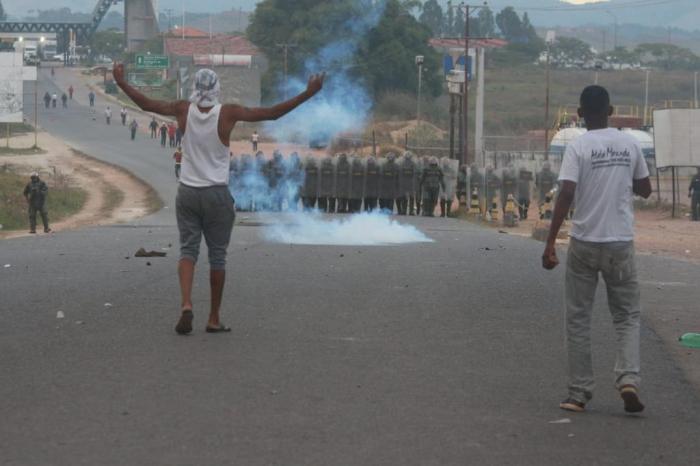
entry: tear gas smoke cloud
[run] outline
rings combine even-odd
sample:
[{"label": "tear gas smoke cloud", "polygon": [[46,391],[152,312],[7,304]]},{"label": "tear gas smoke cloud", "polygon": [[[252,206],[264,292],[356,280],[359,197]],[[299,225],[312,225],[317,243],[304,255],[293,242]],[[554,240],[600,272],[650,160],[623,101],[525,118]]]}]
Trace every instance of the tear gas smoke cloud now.
[{"label": "tear gas smoke cloud", "polygon": [[270,161],[261,156],[253,158],[248,156],[232,160],[229,189],[239,209],[263,211],[274,210],[296,210],[299,202],[299,195],[300,189],[304,182],[305,176],[300,160],[295,153],[288,157],[277,154]]},{"label": "tear gas smoke cloud", "polygon": [[334,219],[324,218],[320,213],[302,213],[291,215],[281,223],[268,226],[264,231],[265,238],[270,241],[286,244],[311,245],[364,246],[376,246],[434,242],[412,225],[403,225],[391,219],[388,215],[379,213],[365,213],[352,215],[341,219]]},{"label": "tear gas smoke cloud", "polygon": [[[384,10],[386,1],[382,0],[362,10],[362,15],[348,20],[342,28],[348,31],[347,37],[324,46],[314,57],[306,60],[301,76],[290,78],[286,88],[286,94],[290,96],[298,94],[306,88],[306,79],[312,74],[328,72],[323,91],[306,103],[278,121],[267,124],[265,131],[279,141],[292,141],[296,140],[311,141],[315,140],[326,141],[338,134],[362,129],[367,121],[372,105],[372,100],[362,79],[353,75],[353,58],[358,49],[360,42],[378,23]],[[281,82],[279,90],[285,90],[285,83]]]}]

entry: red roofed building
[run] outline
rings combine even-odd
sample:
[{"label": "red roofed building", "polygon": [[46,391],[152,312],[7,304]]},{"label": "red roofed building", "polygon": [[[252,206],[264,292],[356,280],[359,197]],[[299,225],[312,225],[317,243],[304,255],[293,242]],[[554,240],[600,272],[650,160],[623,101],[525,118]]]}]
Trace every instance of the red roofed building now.
[{"label": "red roofed building", "polygon": [[182,38],[183,28],[172,29],[164,38],[164,51],[170,58],[172,76],[177,77],[179,73],[183,98],[188,96],[191,88],[191,79],[199,68],[212,68],[219,76],[222,89],[222,100],[249,106],[259,106],[261,99],[261,77],[267,67],[267,61],[258,48],[243,36],[216,34],[210,37],[209,33],[190,27],[184,28],[185,39]]}]

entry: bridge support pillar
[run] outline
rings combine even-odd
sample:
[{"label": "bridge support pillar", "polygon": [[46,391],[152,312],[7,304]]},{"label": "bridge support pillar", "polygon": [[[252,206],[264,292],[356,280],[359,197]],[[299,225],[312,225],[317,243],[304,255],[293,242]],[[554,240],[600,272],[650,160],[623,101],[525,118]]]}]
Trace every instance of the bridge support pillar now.
[{"label": "bridge support pillar", "polygon": [[125,0],[124,4],[125,12],[125,23],[126,43],[127,51],[134,52],[141,50],[145,42],[158,36],[157,13],[154,6],[154,0]]}]

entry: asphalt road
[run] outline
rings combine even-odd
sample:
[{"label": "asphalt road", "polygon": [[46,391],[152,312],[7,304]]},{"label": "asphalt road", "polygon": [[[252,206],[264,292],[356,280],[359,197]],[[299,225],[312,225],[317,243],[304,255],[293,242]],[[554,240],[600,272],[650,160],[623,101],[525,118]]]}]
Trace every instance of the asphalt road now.
[{"label": "asphalt road", "polygon": [[[572,415],[557,409],[565,393],[563,329],[563,269],[550,273],[539,268],[541,244],[450,219],[403,218],[433,238],[435,243],[386,247],[331,247],[270,244],[262,240],[261,227],[237,226],[233,236],[223,318],[235,331],[227,335],[204,334],[208,287],[205,273],[197,275],[195,293],[195,333],[181,338],[172,331],[178,312],[178,290],[175,277],[177,233],[171,208],[136,223],[0,241],[0,463],[4,465],[557,465],[694,465],[700,453],[700,399],[652,328],[643,326],[643,397],[649,409],[641,416],[626,416],[613,386],[614,339],[602,292],[595,313],[595,365],[599,388],[587,414]],[[128,142],[126,130],[92,121],[80,106],[55,117],[42,115],[42,126],[89,154],[129,168],[153,185],[170,207],[174,191],[169,154],[146,141]],[[697,282],[698,266],[644,256],[639,260],[644,297],[657,293],[653,280],[681,283]],[[137,248],[158,249],[173,245],[166,259],[133,259]],[[681,289],[700,298],[696,286]]]}]

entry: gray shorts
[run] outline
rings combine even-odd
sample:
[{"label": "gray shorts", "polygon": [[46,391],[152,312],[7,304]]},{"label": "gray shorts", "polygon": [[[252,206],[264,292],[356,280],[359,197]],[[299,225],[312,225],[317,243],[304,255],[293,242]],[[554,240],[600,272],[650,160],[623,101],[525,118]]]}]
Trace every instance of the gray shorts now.
[{"label": "gray shorts", "polygon": [[216,186],[201,188],[195,188],[180,184],[176,199],[176,214],[181,246],[181,259],[188,259],[196,263],[198,258],[201,239],[203,233],[207,246],[211,270],[225,270],[227,250],[235,218],[234,202],[227,186]]}]

